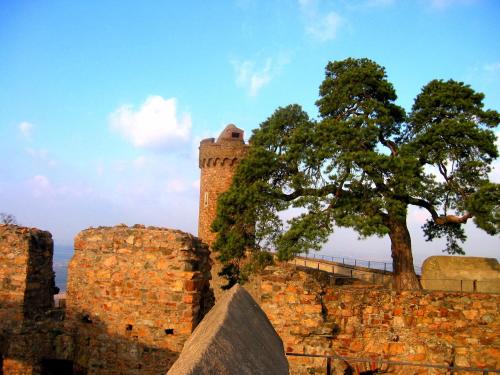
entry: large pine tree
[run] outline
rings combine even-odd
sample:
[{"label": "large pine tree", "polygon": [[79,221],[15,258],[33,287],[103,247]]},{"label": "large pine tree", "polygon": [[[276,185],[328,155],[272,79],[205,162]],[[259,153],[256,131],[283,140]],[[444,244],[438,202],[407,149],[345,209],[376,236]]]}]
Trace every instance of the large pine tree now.
[{"label": "large pine tree", "polygon": [[[446,252],[463,253],[459,243],[465,239],[462,225],[470,219],[492,236],[500,231],[500,186],[487,180],[491,162],[498,156],[493,129],[500,123],[500,115],[497,111],[483,109],[483,96],[461,82],[435,80],[426,85],[416,99],[411,113],[407,116],[403,108],[397,105],[394,87],[387,79],[384,69],[370,59],[349,59],[328,63],[317,103],[320,115],[318,120],[311,119],[297,104],[279,108],[253,132],[249,155],[239,166],[230,190],[221,196],[213,228],[218,234],[214,247],[222,261],[231,264],[230,270],[237,273],[239,261],[248,249],[270,248],[276,250],[282,259],[289,259],[301,252],[320,249],[334,229],[334,225],[354,228],[361,236],[390,235],[394,274],[394,286],[398,289],[418,289],[419,285],[413,266],[411,240],[407,225],[408,207],[414,205],[429,211],[429,220],[423,229],[427,239],[446,236],[447,240]],[[295,207],[300,213],[286,223],[281,221],[279,213]]]}]

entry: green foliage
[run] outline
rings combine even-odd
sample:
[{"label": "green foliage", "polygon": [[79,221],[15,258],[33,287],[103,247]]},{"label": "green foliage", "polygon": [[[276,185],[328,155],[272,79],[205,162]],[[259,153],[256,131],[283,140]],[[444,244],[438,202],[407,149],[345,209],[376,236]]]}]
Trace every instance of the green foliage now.
[{"label": "green foliage", "polygon": [[234,263],[228,263],[223,266],[222,270],[217,274],[220,276],[226,279],[228,284],[221,286],[221,289],[226,290],[230,289],[231,287],[240,282],[241,282],[240,269],[238,264]]},{"label": "green foliage", "polygon": [[466,209],[474,215],[474,221],[477,226],[487,232],[488,234],[493,235],[500,233],[500,185],[491,183],[485,183],[474,193],[469,198],[466,203]]},{"label": "green foliage", "polygon": [[240,281],[243,283],[247,281],[251,275],[260,271],[261,271],[267,267],[274,264],[274,257],[269,251],[258,251],[252,252],[249,258],[241,268],[240,275]]},{"label": "green foliage", "polygon": [[228,283],[220,288],[224,290],[230,289],[234,285],[238,283],[242,284],[248,281],[249,276],[262,270],[266,267],[274,264],[274,256],[269,252],[260,250],[258,251],[253,251],[248,259],[247,258],[243,264],[238,259],[224,265],[221,271],[218,275],[226,279]]},{"label": "green foliage", "polygon": [[[354,228],[362,237],[374,235],[382,236],[396,230],[394,225],[406,228],[406,216],[409,205],[425,208],[429,212],[430,220],[423,229],[427,239],[447,237],[447,252],[464,253],[458,243],[466,239],[461,225],[473,217],[476,224],[490,234],[499,233],[499,186],[488,181],[491,162],[498,156],[493,129],[500,123],[499,112],[483,109],[484,96],[461,82],[435,80],[424,86],[408,116],[395,102],[397,98],[393,85],[387,80],[385,69],[369,59],[349,59],[328,63],[317,103],[320,115],[318,120],[311,119],[297,104],[279,108],[253,132],[249,155],[238,167],[232,186],[220,199],[216,218],[211,229],[219,233],[214,247],[223,263],[243,258],[247,250],[271,249],[277,251],[279,259],[291,259],[297,254],[320,248],[334,229],[334,225]],[[285,222],[283,212],[296,214]]]},{"label": "green foliage", "polygon": [[463,228],[460,224],[454,223],[450,223],[439,225],[432,220],[428,220],[422,227],[426,240],[427,241],[431,241],[436,238],[446,238],[447,243],[446,248],[442,251],[452,254],[457,254],[464,255],[465,253],[461,247],[458,242],[463,242],[467,239]]}]

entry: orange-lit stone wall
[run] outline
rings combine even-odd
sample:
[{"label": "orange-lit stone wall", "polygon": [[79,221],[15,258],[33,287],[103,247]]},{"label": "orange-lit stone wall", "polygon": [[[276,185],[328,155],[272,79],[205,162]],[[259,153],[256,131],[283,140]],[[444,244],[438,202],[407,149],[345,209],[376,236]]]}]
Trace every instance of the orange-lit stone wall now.
[{"label": "orange-lit stone wall", "polygon": [[75,254],[69,265],[65,330],[74,340],[74,355],[75,367],[90,374],[164,374],[179,355],[185,341],[213,303],[213,294],[209,287],[210,268],[208,247],[191,235],[175,230],[137,225],[133,227],[121,226],[106,228],[88,229],[79,233],[75,239]]},{"label": "orange-lit stone wall", "polygon": [[[410,291],[398,293],[387,289],[362,285],[339,286],[331,285],[327,274],[320,271],[308,271],[297,269],[293,266],[283,265],[268,269],[246,286],[265,312],[282,340],[287,352],[314,354],[333,354],[374,359],[373,364],[362,364],[350,363],[354,370],[363,371],[373,370],[377,357],[389,360],[467,367],[500,368],[500,294],[490,294],[428,291]],[[295,357],[289,356],[290,374],[325,374],[326,360]],[[400,373],[446,373],[446,371],[408,367],[389,368],[384,365],[379,370]]]},{"label": "orange-lit stone wall", "polygon": [[0,355],[2,359],[0,363],[0,373],[7,375],[25,375],[38,374],[40,370],[40,362],[42,357],[50,357],[54,353],[52,340],[59,332],[60,325],[57,321],[58,317],[54,319],[54,308],[53,296],[56,291],[54,280],[54,273],[52,269],[53,245],[51,233],[42,230],[14,225],[0,225]]},{"label": "orange-lit stone wall", "polygon": [[14,329],[20,326],[24,319],[36,319],[43,315],[45,311],[53,306],[53,296],[55,292],[54,273],[52,269],[53,241],[50,233],[39,229],[22,227],[14,225],[0,225],[0,331]]}]

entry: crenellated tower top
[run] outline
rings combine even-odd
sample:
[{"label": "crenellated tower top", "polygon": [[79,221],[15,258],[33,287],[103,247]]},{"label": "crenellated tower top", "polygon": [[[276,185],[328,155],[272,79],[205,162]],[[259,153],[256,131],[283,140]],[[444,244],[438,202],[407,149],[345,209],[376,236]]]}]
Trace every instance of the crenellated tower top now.
[{"label": "crenellated tower top", "polygon": [[207,167],[224,166],[235,166],[239,160],[246,155],[248,146],[244,141],[244,131],[238,128],[233,124],[229,124],[221,133],[217,139],[213,138],[204,139],[200,142],[199,153],[199,167],[202,169]]}]

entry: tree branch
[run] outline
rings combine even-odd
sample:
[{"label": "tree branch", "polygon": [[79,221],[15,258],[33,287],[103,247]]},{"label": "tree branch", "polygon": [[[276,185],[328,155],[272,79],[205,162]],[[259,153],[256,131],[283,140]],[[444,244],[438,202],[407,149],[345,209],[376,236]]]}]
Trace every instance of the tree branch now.
[{"label": "tree branch", "polygon": [[410,204],[424,208],[430,213],[434,222],[439,225],[450,224],[454,223],[457,224],[463,224],[467,222],[471,218],[474,216],[472,213],[466,213],[462,216],[456,215],[438,215],[438,214],[433,205],[429,202],[425,200],[411,197],[408,197],[407,201]]},{"label": "tree branch", "polygon": [[273,191],[266,192],[267,195],[277,199],[289,202],[302,196],[324,196],[328,194],[339,194],[337,185],[326,185],[321,188],[317,189],[309,188],[302,189],[298,189],[291,193],[287,194],[281,192]]},{"label": "tree branch", "polygon": [[395,142],[386,139],[381,135],[383,134],[379,134],[378,138],[381,143],[385,146],[391,150],[391,154],[392,156],[396,156],[398,153],[398,148]]}]

